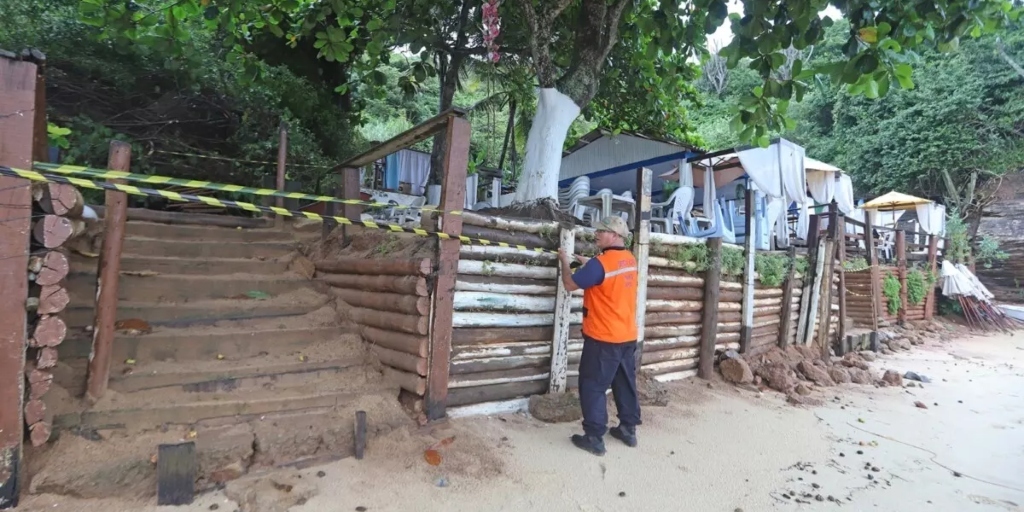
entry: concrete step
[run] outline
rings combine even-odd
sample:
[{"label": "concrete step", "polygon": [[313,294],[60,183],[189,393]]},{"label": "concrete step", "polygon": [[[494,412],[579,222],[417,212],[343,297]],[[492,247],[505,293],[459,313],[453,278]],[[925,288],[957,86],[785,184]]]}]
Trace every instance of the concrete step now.
[{"label": "concrete step", "polygon": [[126,237],[154,238],[167,240],[190,241],[266,242],[292,241],[295,237],[288,231],[271,228],[232,228],[213,226],[164,224],[159,223],[136,221],[129,221],[126,225]]},{"label": "concrete step", "polygon": [[[121,254],[121,271],[126,273],[153,272],[165,274],[217,275],[235,273],[274,275],[284,273],[287,269],[287,265],[281,261],[240,258],[187,258],[152,256],[132,254]],[[95,276],[98,265],[98,258],[89,258],[72,253],[70,260],[72,272]]]},{"label": "concrete step", "polygon": [[[291,273],[278,275],[242,274],[210,275],[175,275],[171,274],[145,275],[124,274],[120,276],[118,291],[119,301],[135,302],[184,303],[201,300],[227,298],[245,298],[247,293],[258,292],[271,296],[276,296],[312,286],[309,280]],[[72,304],[85,304],[94,303],[96,295],[96,275],[76,273],[69,276],[67,280],[67,288]]]},{"label": "concrete step", "polygon": [[[317,310],[329,301],[329,297],[308,288],[304,288],[265,300],[243,299],[215,299],[195,301],[180,304],[120,301],[118,305],[118,320],[141,319],[153,325],[181,326],[215,322],[225,320],[236,320],[301,315]],[[93,304],[73,304],[65,310],[63,318],[69,328],[80,328],[93,325],[95,312]]]},{"label": "concrete step", "polygon": [[189,258],[232,258],[269,259],[281,257],[295,250],[297,242],[240,242],[209,240],[197,241],[185,241],[138,237],[125,237],[123,252],[133,254],[151,256]]}]

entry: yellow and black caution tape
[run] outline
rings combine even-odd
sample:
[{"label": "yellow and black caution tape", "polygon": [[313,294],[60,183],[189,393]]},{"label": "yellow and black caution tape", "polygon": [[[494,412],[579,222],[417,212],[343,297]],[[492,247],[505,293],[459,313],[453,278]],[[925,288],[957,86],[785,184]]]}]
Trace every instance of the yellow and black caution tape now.
[{"label": "yellow and black caution tape", "polygon": [[282,208],[264,206],[246,202],[226,200],[205,196],[186,194],[116,183],[94,181],[78,178],[51,175],[32,171],[0,166],[0,176],[18,177],[34,181],[62,183],[90,189],[118,191],[133,195],[142,196],[160,197],[179,202],[200,203],[223,208],[236,208],[248,211],[273,213],[281,216],[301,217],[321,221],[332,220],[342,225],[353,225],[376,229],[388,230],[392,232],[404,232],[426,237],[433,237],[444,240],[458,240],[465,244],[473,244],[509,248],[540,253],[557,254],[558,251],[463,236],[453,236],[445,233],[429,231],[417,228],[407,228],[399,225],[356,220],[337,216],[326,216],[311,212],[293,211]]},{"label": "yellow and black caution tape", "polygon": [[[244,163],[264,165],[277,165],[277,161],[264,161],[241,159],[212,155],[206,155],[194,153],[189,153],[160,150],[154,150],[153,153],[156,153],[188,157],[208,159],[226,161],[240,163]],[[299,164],[293,163],[286,166],[297,167],[316,168],[321,169],[335,167],[331,165]]]},{"label": "yellow and black caution tape", "polygon": [[[236,193],[243,193],[261,196],[277,197],[343,204],[393,208],[398,210],[413,209],[428,211],[445,212],[437,207],[429,206],[415,206],[370,202],[352,199],[343,199],[330,196],[308,194],[297,192],[288,192],[271,189],[264,189],[199,180],[182,179],[156,175],[149,175],[132,173],[121,171],[98,169],[79,166],[53,164],[34,161],[33,166],[36,170],[67,175],[79,175],[99,179],[121,179],[134,182],[161,185],[171,185]],[[446,212],[455,215],[462,215],[462,211]]]}]

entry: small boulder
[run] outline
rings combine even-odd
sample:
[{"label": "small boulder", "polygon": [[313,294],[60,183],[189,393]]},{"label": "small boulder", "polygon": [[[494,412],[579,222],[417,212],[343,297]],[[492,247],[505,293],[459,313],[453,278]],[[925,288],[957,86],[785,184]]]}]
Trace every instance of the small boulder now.
[{"label": "small boulder", "polygon": [[529,410],[532,416],[542,421],[550,423],[558,423],[579,421],[582,417],[580,402],[578,395],[574,392],[532,395],[529,400]]},{"label": "small boulder", "polygon": [[787,403],[794,405],[803,405],[815,407],[823,405],[823,401],[816,398],[812,398],[808,396],[802,396],[798,394],[794,393],[790,393],[787,397]]},{"label": "small boulder", "polygon": [[895,386],[902,386],[902,377],[897,371],[893,370],[886,370],[882,377],[882,381],[886,382],[888,385]]},{"label": "small boulder", "polygon": [[857,384],[866,385],[872,383],[872,377],[869,371],[864,370],[857,368],[851,368],[847,370],[849,375],[852,382]]},{"label": "small boulder", "polygon": [[810,387],[803,383],[800,383],[796,386],[795,391],[796,393],[802,396],[808,396],[812,393]]},{"label": "small boulder", "polygon": [[830,368],[828,373],[830,378],[838,384],[850,383],[852,379],[850,374],[848,370],[839,366],[834,366]]},{"label": "small boulder", "polygon": [[893,351],[887,348],[883,348],[880,352],[884,355],[893,355],[894,353]]},{"label": "small boulder", "polygon": [[843,359],[842,364],[847,367],[854,368],[858,368],[864,370],[868,370],[870,367],[866,361],[857,353],[850,352],[846,354]]},{"label": "small boulder", "polygon": [[766,381],[768,387],[780,392],[787,393],[793,389],[797,383],[790,375],[789,368],[783,363],[769,363],[758,368],[756,374]]},{"label": "small boulder", "polygon": [[864,361],[871,362],[875,361],[877,357],[875,353],[871,351],[867,350],[857,353]]},{"label": "small boulder", "polygon": [[740,358],[730,358],[722,361],[719,366],[723,378],[728,381],[737,384],[747,384],[753,382],[754,376],[749,366],[746,361]]},{"label": "small boulder", "polygon": [[835,384],[824,369],[805,360],[798,363],[798,370],[809,380],[820,386],[832,386]]}]

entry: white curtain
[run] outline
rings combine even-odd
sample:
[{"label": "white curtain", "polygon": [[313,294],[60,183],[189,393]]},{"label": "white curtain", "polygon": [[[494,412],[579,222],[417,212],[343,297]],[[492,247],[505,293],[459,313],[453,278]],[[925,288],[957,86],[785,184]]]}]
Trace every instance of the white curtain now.
[{"label": "white curtain", "polygon": [[781,140],[768,148],[753,148],[739,152],[738,157],[746,173],[769,198],[769,221],[774,228],[778,247],[788,247],[788,236],[786,218],[789,203],[796,202],[798,215],[797,239],[806,239],[809,226],[809,215],[807,209],[810,203],[807,196],[807,182],[804,164],[805,152],[803,148],[785,140]]},{"label": "white curtain", "polygon": [[795,202],[797,206],[798,216],[796,235],[798,239],[806,240],[809,228],[809,210],[810,202],[807,195],[807,185],[805,163],[805,148],[784,140],[779,140],[779,146],[782,182],[783,183],[787,202]]},{"label": "white curtain", "polygon": [[945,206],[933,202],[916,206],[916,211],[922,230],[926,233],[933,235],[943,235],[945,232]]},{"label": "white curtain", "polygon": [[836,187],[836,173],[824,171],[813,171],[807,173],[807,186],[812,196],[818,204],[830,204],[835,197]]},{"label": "white curtain", "polygon": [[839,211],[848,216],[856,209],[854,198],[852,179],[847,174],[840,174],[835,193],[835,199]]},{"label": "white curtain", "polygon": [[399,177],[399,182],[407,182],[411,184],[411,193],[414,195],[420,195],[424,194],[429,174],[430,164],[430,155],[416,151],[406,150],[399,150],[398,155]]}]

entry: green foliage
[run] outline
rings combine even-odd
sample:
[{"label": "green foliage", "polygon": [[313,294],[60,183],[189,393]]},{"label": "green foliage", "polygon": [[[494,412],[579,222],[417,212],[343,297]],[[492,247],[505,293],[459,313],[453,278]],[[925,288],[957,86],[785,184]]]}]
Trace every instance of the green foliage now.
[{"label": "green foliage", "polygon": [[918,305],[923,302],[928,293],[928,279],[923,271],[916,269],[908,270],[907,277],[907,288],[908,302],[912,305]]},{"label": "green foliage", "polygon": [[866,259],[862,257],[856,257],[843,262],[843,267],[845,271],[851,272],[855,272],[864,270],[870,267]]},{"label": "green foliage", "polygon": [[728,246],[723,246],[721,250],[721,257],[722,275],[729,276],[742,276],[745,264],[745,258],[744,251],[739,248]]},{"label": "green foliage", "polygon": [[73,132],[69,129],[64,127],[61,127],[51,122],[47,122],[47,130],[48,142],[50,146],[54,146],[63,149],[68,149],[70,146],[67,136]]},{"label": "green foliage", "polygon": [[669,258],[673,260],[684,264],[688,272],[693,273],[701,273],[707,270],[710,258],[709,251],[706,245],[701,243],[695,244],[682,244],[675,246],[674,251],[669,253]]},{"label": "green foliage", "polygon": [[790,259],[786,255],[763,253],[755,253],[755,270],[758,274],[760,284],[767,287],[778,287],[783,283],[791,263]]},{"label": "green foliage", "polygon": [[902,302],[900,296],[901,288],[899,279],[890,272],[883,278],[882,285],[882,292],[887,301],[887,307],[889,314],[896,315],[902,306]]},{"label": "green foliage", "polygon": [[986,268],[991,268],[995,261],[1002,261],[1009,258],[1009,254],[999,249],[999,242],[993,238],[980,236],[975,248],[976,255],[975,256],[977,262],[982,264]]},{"label": "green foliage", "polygon": [[806,275],[809,270],[809,261],[806,257],[798,256],[793,260],[793,264],[795,268],[795,271],[797,274]]},{"label": "green foliage", "polygon": [[947,212],[946,227],[946,235],[948,242],[944,248],[944,258],[949,260],[954,263],[968,264],[970,256],[970,243],[967,224],[955,209],[952,209]]}]

